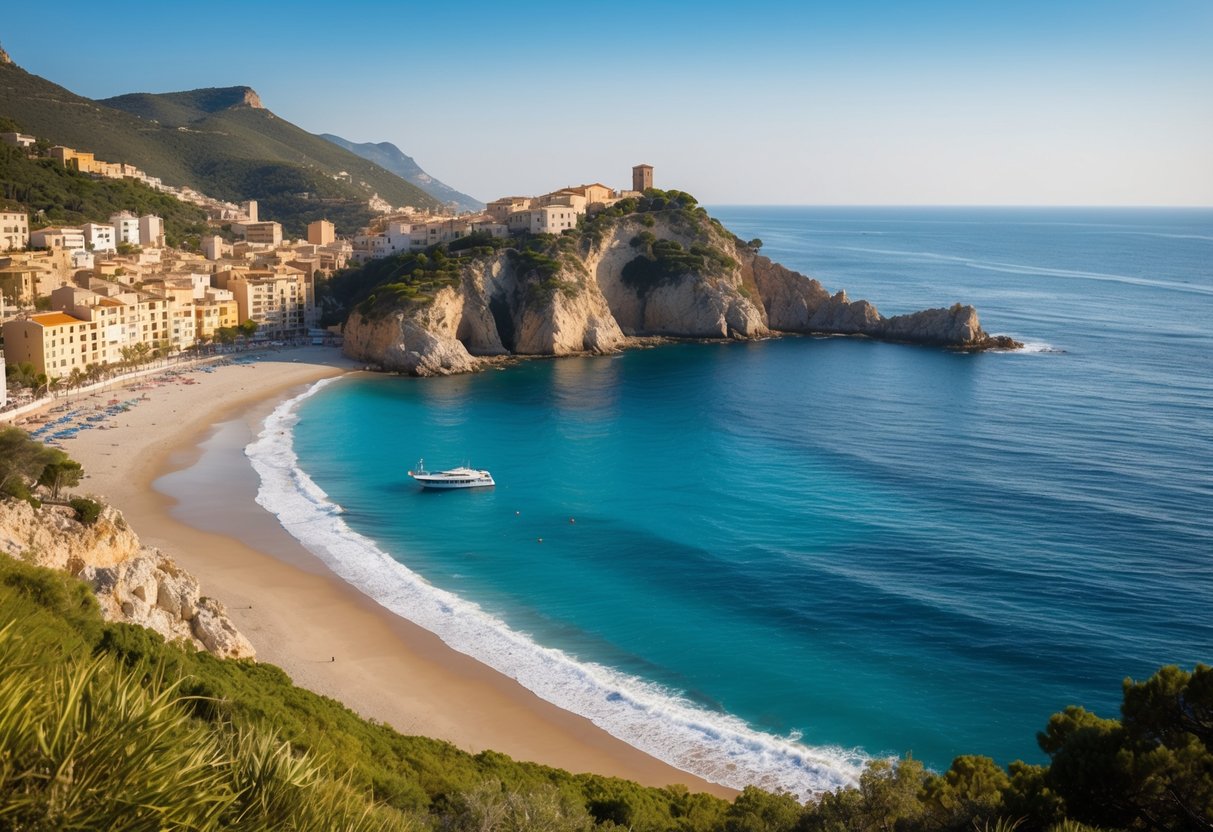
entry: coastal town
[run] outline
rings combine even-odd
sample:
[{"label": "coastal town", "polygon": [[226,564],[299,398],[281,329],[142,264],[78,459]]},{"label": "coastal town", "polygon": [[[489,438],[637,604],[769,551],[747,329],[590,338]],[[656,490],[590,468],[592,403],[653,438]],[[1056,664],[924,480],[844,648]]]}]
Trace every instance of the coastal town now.
[{"label": "coastal town", "polygon": [[580,219],[653,187],[653,167],[635,165],[630,188],[615,189],[600,183],[570,186],[537,196],[509,196],[489,202],[483,212],[439,213],[389,205],[375,195],[367,205],[379,213],[370,225],[347,237],[337,235],[334,223],[321,218],[306,225],[306,239],[287,239],[280,222],[261,216],[256,199],[235,204],[211,198],[191,188],[169,186],[130,163],[99,160],[91,151],[39,142],[34,135],[6,131],[0,141],[32,158],[46,158],[82,176],[134,181],[205,210],[212,233],[201,236],[194,250],[166,245],[164,222],[160,216],[122,211],[74,226],[51,225],[41,217],[10,209],[0,211],[0,329],[4,344],[0,373],[0,408],[26,405],[48,394],[93,382],[146,360],[187,356],[207,348],[234,344],[341,343],[340,327],[321,328],[316,286],[338,271],[384,257],[423,250],[472,235],[500,238],[523,234],[558,234],[576,228]]},{"label": "coastal town", "polygon": [[237,832],[1213,832],[1213,326],[1212,5],[1186,0],[1012,4],[896,3],[611,4],[380,4],[161,5],[146,9],[19,3],[6,8],[0,56],[0,829]]}]

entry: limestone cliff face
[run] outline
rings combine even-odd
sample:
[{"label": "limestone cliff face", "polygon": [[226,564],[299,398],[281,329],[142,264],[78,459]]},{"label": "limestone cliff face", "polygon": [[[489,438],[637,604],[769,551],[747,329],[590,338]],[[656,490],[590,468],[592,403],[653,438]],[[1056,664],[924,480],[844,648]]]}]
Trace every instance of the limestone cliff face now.
[{"label": "limestone cliff face", "polygon": [[[473,333],[474,319],[464,322],[465,298],[461,292],[451,289],[442,289],[431,303],[417,310],[396,311],[384,316],[374,317],[355,311],[346,326],[344,352],[351,357],[376,364],[386,370],[424,376],[467,372],[478,368],[478,363],[468,350],[466,343],[476,343],[476,334],[496,333],[492,328]],[[467,340],[460,340],[457,336],[462,332]]]},{"label": "limestone cliff face", "polygon": [[48,505],[36,510],[24,501],[0,500],[0,553],[38,565],[71,573],[92,586],[105,619],[137,624],[153,629],[170,641],[185,640],[220,657],[249,658],[255,655],[254,648],[232,623],[220,601],[202,596],[198,582],[159,550],[143,546],[117,510],[107,507],[92,526],[76,522],[70,509]]},{"label": "limestone cliff face", "polygon": [[352,313],[345,327],[346,354],[387,370],[426,376],[478,370],[485,355],[556,355],[613,352],[641,336],[751,339],[775,333],[861,335],[881,339],[971,349],[1010,349],[1022,346],[1008,338],[993,338],[982,331],[974,308],[959,305],[885,319],[867,300],[851,301],[844,292],[830,293],[820,283],[761,256],[713,222],[679,211],[624,215],[579,238],[561,238],[550,245],[556,267],[544,270],[507,251],[467,259],[457,288],[444,288],[424,303],[413,302],[387,313]]},{"label": "limestone cliff face", "polygon": [[746,274],[738,268],[718,268],[699,273],[688,272],[652,287],[639,288],[625,280],[625,269],[639,254],[632,241],[645,232],[664,240],[672,240],[688,251],[696,244],[711,245],[728,252],[734,248],[733,240],[711,226],[669,221],[646,225],[641,217],[624,217],[597,248],[592,249],[586,257],[586,265],[609,303],[611,310],[623,331],[630,336],[664,336],[703,338],[750,338],[767,336],[769,332],[765,312],[746,285]]}]

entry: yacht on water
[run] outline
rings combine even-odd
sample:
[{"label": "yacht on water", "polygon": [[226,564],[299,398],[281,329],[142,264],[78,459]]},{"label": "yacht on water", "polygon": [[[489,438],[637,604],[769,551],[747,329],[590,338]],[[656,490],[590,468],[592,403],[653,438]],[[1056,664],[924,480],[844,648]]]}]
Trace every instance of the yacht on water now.
[{"label": "yacht on water", "polygon": [[419,460],[416,471],[408,470],[408,475],[418,482],[424,488],[443,489],[473,488],[494,486],[495,482],[488,470],[478,470],[467,467],[462,467],[436,472],[427,472],[424,468],[424,460]]}]

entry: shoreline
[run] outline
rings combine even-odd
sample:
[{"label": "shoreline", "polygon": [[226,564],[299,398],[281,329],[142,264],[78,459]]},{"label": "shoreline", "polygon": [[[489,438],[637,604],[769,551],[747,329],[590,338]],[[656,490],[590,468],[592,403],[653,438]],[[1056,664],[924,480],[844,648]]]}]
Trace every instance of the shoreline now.
[{"label": "shoreline", "polygon": [[[89,477],[78,490],[97,493],[120,509],[144,542],[161,548],[198,579],[205,592],[224,602],[233,621],[257,648],[258,660],[278,665],[300,686],[338,700],[364,717],[376,719],[406,733],[442,739],[473,753],[488,749],[571,771],[622,777],[651,786],[678,784],[728,798],[738,793],[672,767],[608,734],[585,718],[551,705],[504,675],[445,645],[436,635],[391,613],[339,578],[284,530],[275,517],[254,503],[259,480],[241,451],[276,405],[323,378],[342,375],[361,367],[330,348],[302,347],[264,356],[255,364],[220,366],[191,385],[179,384],[118,417],[118,427],[68,442],[64,450],[83,464]],[[239,448],[241,464],[205,474],[222,481],[191,485],[217,522],[205,524],[152,484],[186,474],[217,446],[221,455]]]}]

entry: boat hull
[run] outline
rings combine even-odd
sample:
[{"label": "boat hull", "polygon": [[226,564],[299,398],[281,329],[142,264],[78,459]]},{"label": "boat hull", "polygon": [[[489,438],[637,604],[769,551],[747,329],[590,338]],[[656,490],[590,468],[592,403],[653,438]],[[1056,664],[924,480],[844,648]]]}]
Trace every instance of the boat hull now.
[{"label": "boat hull", "polygon": [[446,490],[491,487],[496,484],[491,477],[463,481],[432,479],[426,476],[411,475],[425,489]]}]

